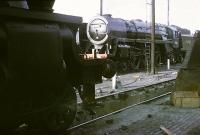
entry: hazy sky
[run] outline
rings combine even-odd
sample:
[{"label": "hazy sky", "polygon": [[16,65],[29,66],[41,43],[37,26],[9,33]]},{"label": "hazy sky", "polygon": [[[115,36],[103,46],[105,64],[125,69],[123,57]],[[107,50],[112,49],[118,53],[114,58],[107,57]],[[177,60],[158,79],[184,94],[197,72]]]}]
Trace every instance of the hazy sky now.
[{"label": "hazy sky", "polygon": [[[140,19],[150,21],[151,5],[145,3],[151,3],[151,0],[104,0],[103,3],[104,6],[103,11],[104,14],[112,14],[113,17],[117,17],[125,19]],[[182,27],[187,28],[193,31],[199,29],[200,31],[200,15],[199,17],[200,9],[200,0],[170,0],[170,24],[174,24],[179,26]],[[54,7],[55,12],[65,14],[78,16],[82,16],[84,21],[84,22],[88,22],[92,17],[98,15],[100,9],[99,4],[100,6],[100,0],[56,0]],[[156,4],[156,22],[161,23],[167,24],[167,0],[155,0]]]}]

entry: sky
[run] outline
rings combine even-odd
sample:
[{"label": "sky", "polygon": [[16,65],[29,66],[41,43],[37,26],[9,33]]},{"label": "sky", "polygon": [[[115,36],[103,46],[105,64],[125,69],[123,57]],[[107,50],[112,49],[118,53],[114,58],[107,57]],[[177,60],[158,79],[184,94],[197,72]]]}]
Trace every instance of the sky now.
[{"label": "sky", "polygon": [[[103,0],[103,13],[106,14],[112,14],[113,17],[121,18],[129,20],[134,19],[141,19],[145,21],[150,21],[151,19],[151,0]],[[200,11],[200,0],[170,0],[170,24],[176,25],[185,28],[189,29],[193,32],[196,30],[200,30],[200,19],[199,15]],[[99,14],[100,10],[100,0],[56,0],[54,7],[54,12],[58,13],[83,17],[83,21],[86,22],[90,21],[93,17]],[[158,23],[167,24],[167,1],[169,0],[155,0],[156,5],[156,9],[155,14],[157,24]]]}]

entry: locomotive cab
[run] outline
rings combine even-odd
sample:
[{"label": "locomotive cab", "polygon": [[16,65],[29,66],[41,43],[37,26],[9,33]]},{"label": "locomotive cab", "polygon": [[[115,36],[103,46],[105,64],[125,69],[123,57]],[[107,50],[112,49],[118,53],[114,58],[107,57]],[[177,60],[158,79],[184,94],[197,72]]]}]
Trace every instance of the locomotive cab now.
[{"label": "locomotive cab", "polygon": [[173,47],[173,50],[169,50],[167,46],[165,47],[167,51],[168,58],[171,59],[172,63],[179,63],[183,61],[183,57],[181,53],[182,45],[182,38],[181,33],[176,27],[172,26],[167,26],[166,29],[167,35],[167,39],[170,41],[172,41],[168,44],[166,45],[171,46],[172,49]]}]

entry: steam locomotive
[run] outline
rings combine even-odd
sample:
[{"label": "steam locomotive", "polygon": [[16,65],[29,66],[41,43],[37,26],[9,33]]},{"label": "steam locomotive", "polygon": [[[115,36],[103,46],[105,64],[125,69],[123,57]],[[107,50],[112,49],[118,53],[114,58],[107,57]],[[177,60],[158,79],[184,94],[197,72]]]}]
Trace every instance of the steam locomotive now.
[{"label": "steam locomotive", "polygon": [[[120,18],[113,18],[109,13],[108,15],[98,16],[94,17],[87,25],[87,36],[89,40],[93,47],[95,54],[106,54],[110,59],[114,60],[117,65],[119,71],[135,70],[141,68],[148,67],[150,64],[150,59],[151,37],[151,24],[138,19],[136,20],[124,20]],[[157,64],[166,63],[167,59],[169,59],[174,63],[182,61],[183,57],[181,52],[182,44],[182,39],[180,29],[180,27],[172,26],[168,26],[161,24],[156,24],[155,31],[155,38],[156,42],[155,51],[155,61]],[[91,52],[91,50],[88,43],[85,42],[86,46],[88,52]]]},{"label": "steam locomotive", "polygon": [[22,124],[32,128],[37,129],[37,131],[53,133],[62,131],[70,126],[76,114],[76,103],[77,105],[75,90],[77,88],[81,85],[83,85],[83,89],[81,93],[85,104],[94,102],[95,83],[102,81],[102,76],[112,77],[115,71],[111,70],[110,60],[101,58],[101,59],[96,58],[90,59],[85,57],[83,50],[76,43],[76,32],[82,21],[82,17],[71,16],[53,13],[52,7],[55,1],[53,0],[29,0],[13,1],[5,0],[0,2],[0,104],[1,108],[0,115],[0,123],[1,133],[6,132],[15,131]]}]

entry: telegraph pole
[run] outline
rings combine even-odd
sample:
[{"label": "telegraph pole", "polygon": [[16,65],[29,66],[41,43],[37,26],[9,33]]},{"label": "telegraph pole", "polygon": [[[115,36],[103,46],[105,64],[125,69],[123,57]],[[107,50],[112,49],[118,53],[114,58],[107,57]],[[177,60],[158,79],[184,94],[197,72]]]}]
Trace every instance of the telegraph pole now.
[{"label": "telegraph pole", "polygon": [[[169,5],[170,1],[170,0],[167,1],[168,3],[167,16],[167,25],[169,26],[170,25],[169,20],[169,14],[170,6],[169,8],[170,4]],[[167,68],[169,71],[170,67],[170,60],[168,55],[167,62]]]},{"label": "telegraph pole", "polygon": [[100,14],[102,17],[103,13],[103,0],[100,0]]},{"label": "telegraph pole", "polygon": [[152,0],[152,18],[151,33],[151,74],[155,74],[155,0]]},{"label": "telegraph pole", "polygon": [[169,6],[170,0],[168,0],[168,5],[167,18],[167,24],[169,27],[169,14],[170,6],[169,8],[170,4]]}]

